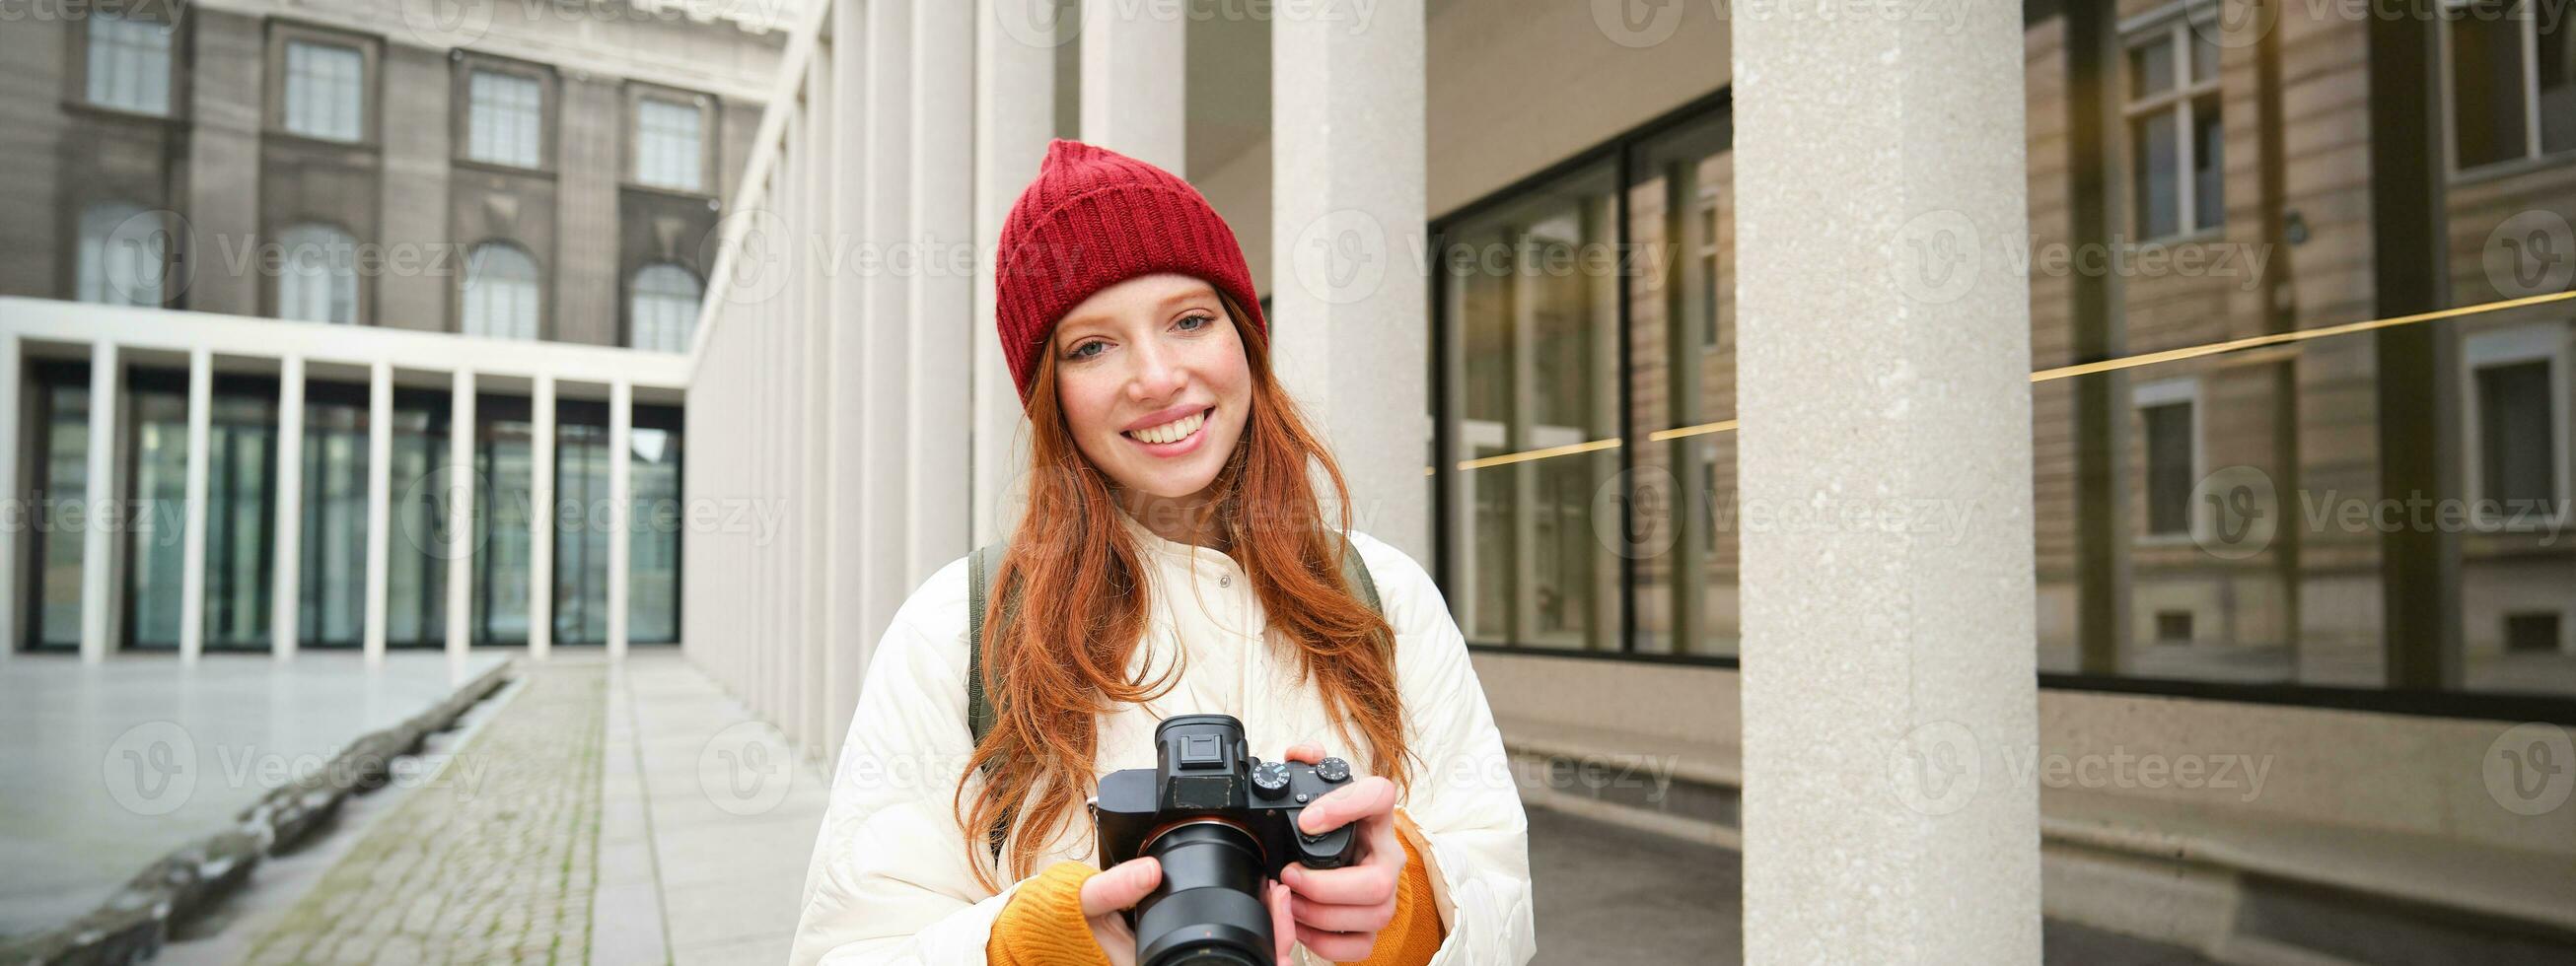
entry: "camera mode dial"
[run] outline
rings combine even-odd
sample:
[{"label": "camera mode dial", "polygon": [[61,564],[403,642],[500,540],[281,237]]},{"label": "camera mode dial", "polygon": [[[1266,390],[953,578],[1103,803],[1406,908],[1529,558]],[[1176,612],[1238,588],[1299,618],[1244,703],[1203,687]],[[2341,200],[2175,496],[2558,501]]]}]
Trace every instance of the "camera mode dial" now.
[{"label": "camera mode dial", "polygon": [[1251,771],[1251,782],[1256,792],[1263,798],[1276,798],[1285,794],[1291,785],[1291,777],[1286,763],[1274,761],[1260,764]]},{"label": "camera mode dial", "polygon": [[1349,764],[1343,759],[1336,757],[1328,757],[1321,760],[1316,767],[1316,776],[1329,783],[1338,783],[1350,779]]}]

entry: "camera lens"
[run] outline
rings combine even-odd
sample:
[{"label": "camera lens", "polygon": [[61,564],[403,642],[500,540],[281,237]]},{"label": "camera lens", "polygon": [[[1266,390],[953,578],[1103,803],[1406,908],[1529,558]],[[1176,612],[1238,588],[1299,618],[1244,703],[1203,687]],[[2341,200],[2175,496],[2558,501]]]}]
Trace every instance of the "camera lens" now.
[{"label": "camera lens", "polygon": [[1135,907],[1138,966],[1256,966],[1270,962],[1273,952],[1270,912],[1260,897],[1263,880],[1261,854],[1254,836],[1238,825],[1213,819],[1190,822],[1165,831],[1143,849],[1160,863],[1161,883]]}]

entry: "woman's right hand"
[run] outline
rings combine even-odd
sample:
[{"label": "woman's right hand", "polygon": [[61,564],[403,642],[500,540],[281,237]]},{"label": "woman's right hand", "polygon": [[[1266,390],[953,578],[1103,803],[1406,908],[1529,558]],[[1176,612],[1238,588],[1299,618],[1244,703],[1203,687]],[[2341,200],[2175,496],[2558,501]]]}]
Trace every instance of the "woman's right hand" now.
[{"label": "woman's right hand", "polygon": [[[1084,881],[1080,894],[1080,906],[1095,941],[1115,966],[1135,966],[1136,938],[1122,913],[1153,892],[1160,882],[1159,863],[1149,856],[1128,860]],[[1266,883],[1265,902],[1270,910],[1278,964],[1288,966],[1295,935],[1294,921],[1289,906],[1290,890],[1276,881]]]}]

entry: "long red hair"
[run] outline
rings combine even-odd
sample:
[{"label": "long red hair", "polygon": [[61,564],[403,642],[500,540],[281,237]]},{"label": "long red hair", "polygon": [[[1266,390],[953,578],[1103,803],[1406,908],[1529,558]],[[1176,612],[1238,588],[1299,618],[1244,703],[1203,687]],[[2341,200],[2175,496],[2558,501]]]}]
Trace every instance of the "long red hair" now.
[{"label": "long red hair", "polygon": [[[1041,352],[1029,399],[1031,480],[1026,508],[987,598],[986,626],[992,626],[1015,589],[1018,611],[1007,632],[984,641],[984,684],[995,710],[994,726],[973,751],[967,773],[985,775],[980,794],[968,799],[973,782],[961,782],[953,802],[979,883],[997,891],[988,834],[1007,817],[1009,878],[1027,876],[1048,835],[1093,793],[1098,717],[1121,705],[1152,700],[1176,683],[1171,674],[1131,681],[1125,670],[1148,625],[1151,587],[1136,542],[1114,515],[1122,513],[1109,480],[1080,453],[1055,395],[1055,352]],[[1272,374],[1265,334],[1245,325],[1242,307],[1220,294],[1245,349],[1253,390],[1245,431],[1211,487],[1225,551],[1242,567],[1268,616],[1267,634],[1298,651],[1301,679],[1314,682],[1342,739],[1364,750],[1372,772],[1408,787],[1410,771],[1394,669],[1391,627],[1341,577],[1342,535],[1350,530],[1349,492],[1338,466]],[[1327,530],[1308,471],[1319,462],[1338,499],[1340,527]]]}]

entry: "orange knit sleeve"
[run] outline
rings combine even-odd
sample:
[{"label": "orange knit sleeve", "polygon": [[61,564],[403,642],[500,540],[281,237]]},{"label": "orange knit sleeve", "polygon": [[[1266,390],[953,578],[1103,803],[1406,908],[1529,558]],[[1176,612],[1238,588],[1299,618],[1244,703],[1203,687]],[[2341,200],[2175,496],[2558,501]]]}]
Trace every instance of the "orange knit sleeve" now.
[{"label": "orange knit sleeve", "polygon": [[1400,810],[1397,817],[1400,838],[1406,851],[1407,862],[1398,884],[1395,914],[1388,926],[1378,933],[1370,955],[1358,966],[1423,966],[1431,961],[1445,940],[1445,930],[1433,896],[1431,872],[1415,842],[1418,831]]},{"label": "orange knit sleeve", "polygon": [[996,919],[986,945],[989,966],[1113,966],[1094,938],[1082,912],[1080,897],[1084,882],[1101,871],[1081,862],[1058,862],[1022,884]]}]

